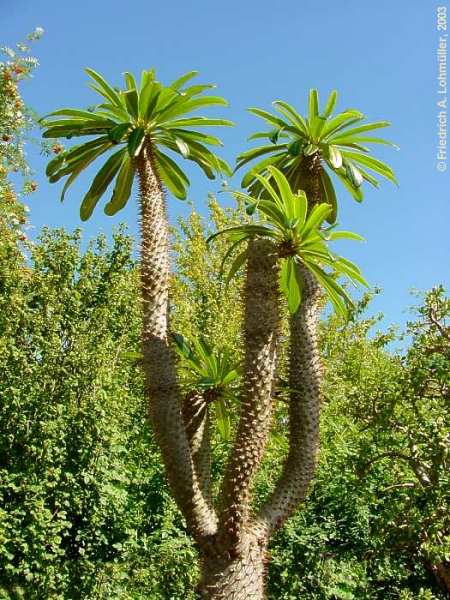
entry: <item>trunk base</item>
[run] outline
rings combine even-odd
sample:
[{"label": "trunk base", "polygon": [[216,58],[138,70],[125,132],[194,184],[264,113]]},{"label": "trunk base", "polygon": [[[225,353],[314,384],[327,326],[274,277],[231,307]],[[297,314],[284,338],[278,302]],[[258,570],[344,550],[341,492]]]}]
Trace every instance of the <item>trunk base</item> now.
[{"label": "trunk base", "polygon": [[239,550],[232,550],[228,552],[216,553],[202,557],[202,577],[198,589],[201,598],[207,600],[266,600],[265,586],[267,557],[265,544],[261,544],[254,536],[247,536],[239,545]]}]

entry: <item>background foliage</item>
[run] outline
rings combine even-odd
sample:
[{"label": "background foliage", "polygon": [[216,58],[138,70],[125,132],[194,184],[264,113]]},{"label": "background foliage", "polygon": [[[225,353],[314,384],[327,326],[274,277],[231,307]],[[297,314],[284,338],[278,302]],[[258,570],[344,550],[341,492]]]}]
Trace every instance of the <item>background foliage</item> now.
[{"label": "background foliage", "polygon": [[[129,359],[139,351],[139,315],[136,268],[132,253],[132,241],[121,228],[115,232],[111,242],[100,236],[83,250],[80,231],[44,230],[33,244],[25,237],[26,213],[13,169],[23,169],[26,184],[30,175],[21,153],[27,126],[21,119],[13,126],[2,120],[0,136],[13,134],[14,143],[2,141],[0,188],[0,536],[0,598],[55,599],[195,599],[196,553],[165,485],[159,455],[146,424],[139,359]],[[332,317],[322,324],[322,350],[327,369],[322,426],[321,466],[307,504],[272,541],[269,575],[269,597],[279,599],[443,599],[449,586],[448,452],[449,306],[443,288],[437,287],[424,296],[402,343],[406,350],[394,354],[389,343],[400,337],[395,331],[376,333],[377,317],[367,316],[371,296],[364,297],[345,326]],[[173,328],[189,338],[200,333],[214,349],[226,349],[239,361],[240,335],[239,275],[226,287],[218,274],[224,251],[220,238],[208,249],[205,240],[211,232],[237,222],[236,212],[224,210],[210,197],[208,220],[194,212],[174,230]],[[257,483],[259,499],[268,492],[286,449],[282,380],[277,391],[280,400],[266,461]],[[5,80],[4,73],[21,58],[10,56],[0,67],[2,77],[1,102],[18,102],[18,72]],[[216,483],[227,451],[227,442],[216,434],[214,451]]]}]

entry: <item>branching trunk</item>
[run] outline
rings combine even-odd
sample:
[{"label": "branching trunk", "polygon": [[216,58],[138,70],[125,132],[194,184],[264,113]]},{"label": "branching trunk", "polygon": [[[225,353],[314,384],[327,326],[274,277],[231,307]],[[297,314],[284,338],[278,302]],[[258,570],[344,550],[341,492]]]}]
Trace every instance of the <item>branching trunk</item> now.
[{"label": "branching trunk", "polygon": [[176,377],[176,364],[168,339],[168,302],[169,280],[168,228],[164,192],[152,155],[149,141],[136,160],[140,189],[141,236],[141,288],[143,307],[143,331],[142,335],[143,361],[146,379],[146,387],[149,400],[149,416],[159,444],[173,495],[183,513],[197,542],[214,533],[216,529],[215,517],[202,494],[193,464],[181,408],[181,396]]},{"label": "branching trunk", "polygon": [[[318,448],[321,368],[317,343],[317,328],[321,307],[319,287],[313,275],[303,267],[303,300],[299,311],[291,320],[290,375],[290,449],[282,475],[271,497],[255,519],[251,514],[251,487],[265,450],[272,420],[273,396],[280,322],[279,273],[277,250],[271,241],[259,239],[249,242],[245,286],[243,291],[245,360],[239,424],[221,488],[221,511],[218,525],[211,497],[209,429],[207,403],[201,394],[191,394],[182,401],[177,381],[175,360],[168,341],[168,291],[169,285],[168,230],[163,189],[151,153],[151,145],[147,144],[137,159],[140,188],[142,243],[143,351],[151,421],[160,446],[172,492],[199,546],[203,574],[198,588],[201,596],[210,600],[264,600],[268,541],[270,533],[292,514],[304,498],[315,470]],[[317,176],[320,171],[320,156],[309,157],[302,166],[305,185],[299,185],[309,196],[310,208],[319,201],[320,188]]]},{"label": "branching trunk", "polygon": [[269,240],[257,240],[250,242],[248,249],[247,271],[244,292],[244,326],[245,364],[240,419],[236,437],[223,483],[223,509],[220,519],[221,526],[220,533],[232,546],[240,543],[249,519],[250,487],[254,476],[263,456],[270,428],[273,404],[272,399],[272,389],[275,373],[279,324],[279,289],[277,256],[275,246]]},{"label": "branching trunk", "polygon": [[279,527],[293,514],[305,497],[316,467],[319,445],[319,418],[321,398],[320,386],[322,375],[322,369],[318,346],[317,333],[318,321],[321,309],[321,296],[319,286],[313,275],[305,267],[301,268],[303,280],[303,292],[302,301],[299,311],[290,318],[291,334],[289,376],[290,397],[289,404],[289,452],[280,478],[271,497],[261,508],[258,518],[261,527],[269,534]]}]

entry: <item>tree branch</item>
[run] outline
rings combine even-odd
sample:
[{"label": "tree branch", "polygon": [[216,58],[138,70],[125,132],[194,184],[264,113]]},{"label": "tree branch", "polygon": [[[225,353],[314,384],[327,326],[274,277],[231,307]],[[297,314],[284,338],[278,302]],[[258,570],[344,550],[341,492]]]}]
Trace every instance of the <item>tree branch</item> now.
[{"label": "tree branch", "polygon": [[322,368],[319,353],[317,335],[318,320],[321,309],[321,295],[318,283],[312,274],[302,265],[303,291],[301,307],[291,318],[290,325],[291,330],[289,386],[291,390],[289,408],[289,451],[280,477],[271,496],[261,508],[257,517],[258,527],[269,535],[294,513],[300,503],[305,497],[316,467],[319,444],[319,417],[321,397],[320,386],[322,374]]},{"label": "tree branch", "polygon": [[365,463],[364,468],[366,472],[375,462],[376,462],[384,458],[388,458],[401,460],[408,463],[422,486],[427,487],[431,484],[431,481],[423,466],[417,460],[412,457],[407,455],[400,452],[392,451],[388,451],[377,455]]},{"label": "tree branch", "polygon": [[213,504],[211,490],[211,458],[210,435],[210,418],[207,401],[205,399],[203,394],[197,391],[194,391],[186,395],[183,404],[183,416],[195,470],[202,493],[211,510],[213,510]]}]

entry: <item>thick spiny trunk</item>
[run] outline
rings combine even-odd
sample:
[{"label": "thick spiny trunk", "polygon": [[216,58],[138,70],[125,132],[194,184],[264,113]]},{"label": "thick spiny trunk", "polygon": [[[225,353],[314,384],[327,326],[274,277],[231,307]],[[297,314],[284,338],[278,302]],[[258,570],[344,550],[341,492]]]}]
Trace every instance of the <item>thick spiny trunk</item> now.
[{"label": "thick spiny trunk", "polygon": [[208,408],[208,403],[203,394],[197,391],[194,391],[186,395],[183,404],[183,415],[193,462],[199,485],[205,499],[211,508],[213,505],[211,483],[211,456],[210,433],[210,416]]},{"label": "thick spiny trunk", "polygon": [[239,543],[248,523],[249,515],[251,483],[263,456],[270,428],[273,404],[272,397],[272,389],[275,373],[279,327],[279,300],[278,261],[275,247],[269,240],[257,240],[249,242],[246,279],[244,289],[244,329],[245,363],[239,425],[223,483],[223,509],[220,518],[220,535],[232,546]]},{"label": "thick spiny trunk", "polygon": [[313,275],[306,268],[301,267],[303,282],[303,292],[302,301],[299,311],[291,317],[291,336],[289,372],[290,401],[289,406],[290,427],[289,440],[289,452],[281,476],[270,499],[261,509],[259,519],[263,528],[269,533],[283,524],[295,511],[305,496],[315,471],[319,445],[319,418],[321,398],[320,386],[322,375],[322,369],[317,340],[317,328],[321,308],[319,286]]},{"label": "thick spiny trunk", "polygon": [[175,360],[168,339],[168,314],[169,270],[168,231],[164,193],[151,150],[151,144],[147,142],[136,161],[140,187],[141,235],[141,288],[143,307],[142,345],[147,394],[149,399],[149,416],[160,447],[168,478],[174,497],[185,516],[194,536],[198,540],[215,532],[215,518],[202,494],[196,477],[181,409],[181,397],[177,382]]},{"label": "thick spiny trunk", "polygon": [[201,557],[202,577],[199,587],[200,597],[209,600],[263,600],[267,597],[265,592],[266,566],[266,549],[265,544],[261,544],[253,534],[247,533],[241,540],[237,555],[232,556],[228,553],[218,550],[212,554]]}]

